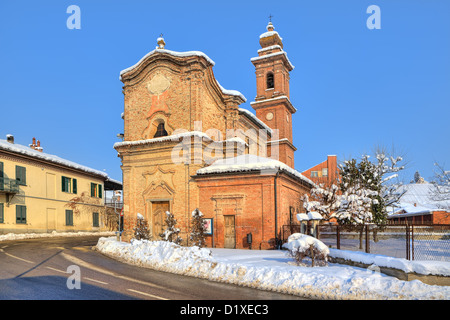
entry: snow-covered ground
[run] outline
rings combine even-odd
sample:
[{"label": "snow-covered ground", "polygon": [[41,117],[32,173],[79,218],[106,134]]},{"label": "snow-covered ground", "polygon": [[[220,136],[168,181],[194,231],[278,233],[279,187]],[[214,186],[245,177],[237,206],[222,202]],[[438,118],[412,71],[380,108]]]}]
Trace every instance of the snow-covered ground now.
[{"label": "snow-covered ground", "polygon": [[38,238],[61,237],[70,237],[91,236],[89,235],[96,236],[110,236],[115,234],[115,232],[105,231],[107,232],[58,232],[54,231],[50,233],[30,233],[18,234],[12,233],[4,234],[0,234],[0,241],[14,240],[29,239]]},{"label": "snow-covered ground", "polygon": [[[216,281],[291,294],[317,299],[397,299],[450,300],[450,287],[444,286],[433,286],[425,284],[418,280],[404,281],[379,273],[375,265],[367,269],[329,263],[327,267],[319,267],[297,266],[284,250],[249,250],[189,247],[182,247],[169,242],[159,241],[135,241],[131,243],[119,242],[113,237],[108,238],[100,238],[96,248],[104,254],[124,262],[157,270],[196,277]],[[430,274],[437,273],[450,275],[450,263],[444,262],[427,262],[423,264],[419,262],[412,263],[406,260],[331,249],[329,254],[336,255],[338,251],[341,256],[352,255],[352,259],[359,259],[363,262],[378,263],[382,266],[394,266]]]},{"label": "snow-covered ground", "polygon": [[[327,267],[319,267],[297,266],[284,250],[251,250],[186,247],[163,241],[135,241],[131,243],[119,242],[116,237],[101,237],[96,247],[99,252],[124,262],[148,268],[222,282],[291,294],[317,299],[391,299],[450,300],[450,287],[427,285],[418,280],[404,281],[377,272],[377,266],[393,267],[409,272],[415,272],[423,274],[438,274],[450,276],[450,262],[412,261],[367,253],[330,249],[330,255],[374,265],[367,269],[329,263]],[[100,235],[99,233],[77,232],[60,233],[54,232],[49,234],[12,234],[0,235],[0,241],[46,237]],[[103,235],[113,235],[110,232]]]}]

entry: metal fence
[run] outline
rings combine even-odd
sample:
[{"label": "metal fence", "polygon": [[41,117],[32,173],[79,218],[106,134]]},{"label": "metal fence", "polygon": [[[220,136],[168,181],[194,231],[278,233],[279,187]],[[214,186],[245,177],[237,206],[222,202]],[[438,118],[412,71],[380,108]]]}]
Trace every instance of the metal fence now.
[{"label": "metal fence", "polygon": [[[421,260],[450,261],[450,225],[400,225],[368,226],[360,227],[323,224],[318,226],[316,232],[318,238],[331,248],[366,252],[411,260]],[[283,240],[286,241],[288,236],[293,233],[298,232],[312,234],[312,229],[310,225],[302,230],[300,225],[295,225],[291,226],[283,226]]]}]

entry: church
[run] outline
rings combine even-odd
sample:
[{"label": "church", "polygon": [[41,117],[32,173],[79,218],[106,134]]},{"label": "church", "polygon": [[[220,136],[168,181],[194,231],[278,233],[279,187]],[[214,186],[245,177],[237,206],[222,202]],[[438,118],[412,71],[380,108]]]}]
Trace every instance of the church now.
[{"label": "church", "polygon": [[152,240],[161,240],[167,210],[175,216],[184,245],[189,245],[193,210],[199,209],[208,225],[207,246],[226,248],[271,249],[280,244],[284,226],[296,224],[295,215],[302,210],[302,196],[312,188],[313,182],[294,169],[294,154],[296,150],[292,135],[292,115],[297,111],[290,101],[289,81],[291,72],[294,68],[283,49],[282,39],[270,21],[264,33],[260,34],[260,48],[251,60],[256,72],[256,97],[250,104],[255,113],[240,107],[247,100],[239,91],[224,89],[213,74],[214,61],[201,51],[179,52],[168,50],[163,36],[157,38],[157,47],[133,66],[120,72],[120,79],[123,83],[124,105],[124,140],[113,145],[121,159],[123,172],[124,230],[121,238],[128,242],[133,236],[137,215],[142,215],[148,222]]}]

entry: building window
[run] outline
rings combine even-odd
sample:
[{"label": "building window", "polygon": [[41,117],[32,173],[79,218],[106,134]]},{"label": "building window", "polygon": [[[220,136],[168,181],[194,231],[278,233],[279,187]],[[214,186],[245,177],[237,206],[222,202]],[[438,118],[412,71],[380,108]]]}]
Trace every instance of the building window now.
[{"label": "building window", "polygon": [[99,213],[97,212],[93,212],[93,216],[92,214],[93,220],[93,227],[99,227]]},{"label": "building window", "polygon": [[3,168],[3,162],[0,162],[0,190],[4,190],[4,181],[3,177],[4,179]]},{"label": "building window", "polygon": [[26,185],[26,167],[16,166],[16,180],[17,180],[19,185]]},{"label": "building window", "polygon": [[267,89],[271,89],[274,88],[274,76],[272,72],[269,72],[267,75],[267,80],[266,78],[267,84]]},{"label": "building window", "polygon": [[103,193],[102,189],[102,185],[100,184],[91,183],[91,197],[103,198],[102,197],[102,193]]},{"label": "building window", "polygon": [[4,204],[2,203],[0,203],[0,223],[4,223]]},{"label": "building window", "polygon": [[77,179],[70,178],[63,176],[62,177],[62,192],[77,194]]},{"label": "building window", "polygon": [[328,175],[328,169],[327,168],[323,168],[322,171],[322,177],[327,177]]},{"label": "building window", "polygon": [[164,123],[162,122],[160,123],[159,123],[155,134],[154,137],[155,138],[159,137],[168,136],[168,134],[166,130],[165,129]]},{"label": "building window", "polygon": [[26,206],[18,205],[16,205],[16,223],[19,224],[26,224]]},{"label": "building window", "polygon": [[311,177],[318,177],[318,171],[311,171]]},{"label": "building window", "polygon": [[73,211],[71,210],[66,210],[65,213],[66,222],[66,226],[73,226]]}]

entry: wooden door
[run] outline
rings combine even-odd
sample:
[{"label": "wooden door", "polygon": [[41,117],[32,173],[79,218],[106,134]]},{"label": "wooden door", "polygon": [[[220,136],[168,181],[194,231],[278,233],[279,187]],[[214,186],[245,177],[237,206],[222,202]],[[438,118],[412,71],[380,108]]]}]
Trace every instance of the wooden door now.
[{"label": "wooden door", "polygon": [[225,231],[225,238],[224,247],[227,248],[235,248],[236,239],[235,238],[235,216],[233,215],[225,215],[224,217]]},{"label": "wooden door", "polygon": [[166,215],[165,212],[170,210],[169,205],[169,201],[159,201],[155,202],[152,202],[152,221],[151,223],[153,240],[161,240],[160,235],[164,230],[165,219]]}]

